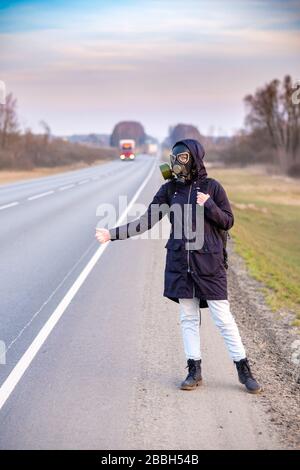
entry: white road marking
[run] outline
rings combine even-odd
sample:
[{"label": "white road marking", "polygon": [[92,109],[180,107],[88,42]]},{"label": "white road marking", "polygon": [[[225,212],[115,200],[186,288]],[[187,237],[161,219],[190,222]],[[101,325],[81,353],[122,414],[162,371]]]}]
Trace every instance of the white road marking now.
[{"label": "white road marking", "polygon": [[2,206],[0,206],[0,210],[3,210],[8,208],[13,207],[19,204],[19,203],[20,202],[16,201]]},{"label": "white road marking", "polygon": [[[99,247],[73,284],[37,335],[11,372],[0,388],[0,411],[38,352],[64,313],[72,300],[110,243],[110,241]],[[156,158],[153,166],[147,177],[136,192],[129,204],[123,213],[119,218],[116,224],[117,226],[123,221],[133,205],[150,179],[156,167]]]},{"label": "white road marking", "polygon": [[[65,282],[75,270],[81,261],[82,261],[95,245],[97,242],[94,240],[90,245],[78,259],[72,267],[56,287],[35,313],[34,313],[30,319],[19,332],[11,341],[5,349],[4,354],[7,354],[8,352],[17,341],[17,340],[21,338],[24,332],[29,328],[33,321],[42,311],[52,299]],[[0,363],[1,365],[2,354],[0,354]]]},{"label": "white road marking", "polygon": [[66,186],[64,186],[58,189],[61,191],[67,190],[75,186],[75,184],[70,184]]},{"label": "white road marking", "polygon": [[27,198],[27,200],[31,201],[37,199],[47,196],[54,193],[54,191],[49,191],[47,192],[38,194]]},{"label": "white road marking", "polygon": [[78,185],[80,185],[85,184],[89,182],[89,178],[88,180],[84,180],[79,182]]}]

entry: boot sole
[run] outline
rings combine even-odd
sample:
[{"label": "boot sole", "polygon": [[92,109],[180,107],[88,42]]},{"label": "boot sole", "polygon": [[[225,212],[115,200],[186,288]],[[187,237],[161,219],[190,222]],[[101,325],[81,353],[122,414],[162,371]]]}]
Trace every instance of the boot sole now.
[{"label": "boot sole", "polygon": [[196,383],[196,384],[192,386],[182,385],[180,387],[181,390],[190,391],[195,389],[199,386],[202,385],[202,380]]},{"label": "boot sole", "polygon": [[246,389],[248,393],[253,394],[261,394],[259,393],[263,392],[263,388],[262,387],[258,389],[253,391]]},{"label": "boot sole", "polygon": [[245,386],[247,392],[251,394],[258,394],[262,392],[263,392],[263,387],[260,387],[259,389],[252,391],[248,389],[247,388],[245,385],[245,383],[244,383],[239,380],[240,383],[244,386]]}]

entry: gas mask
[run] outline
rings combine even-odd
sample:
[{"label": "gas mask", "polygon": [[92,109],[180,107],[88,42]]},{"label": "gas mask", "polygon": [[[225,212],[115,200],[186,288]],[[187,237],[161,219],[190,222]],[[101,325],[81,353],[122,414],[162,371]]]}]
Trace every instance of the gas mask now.
[{"label": "gas mask", "polygon": [[196,172],[196,166],[192,155],[188,148],[183,144],[178,144],[173,147],[172,152],[170,156],[170,167],[167,163],[160,166],[162,174],[165,179],[174,179],[178,182],[184,184],[190,181]]}]

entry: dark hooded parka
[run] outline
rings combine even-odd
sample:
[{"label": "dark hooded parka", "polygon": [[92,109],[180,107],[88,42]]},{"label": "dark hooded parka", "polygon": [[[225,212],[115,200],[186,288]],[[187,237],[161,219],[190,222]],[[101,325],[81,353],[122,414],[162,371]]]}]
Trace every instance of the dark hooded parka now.
[{"label": "dark hooded parka", "polygon": [[[234,218],[227,196],[224,189],[219,182],[211,178],[206,181],[207,173],[203,161],[205,152],[202,146],[198,141],[191,139],[185,139],[175,144],[184,144],[192,154],[197,168],[197,173],[191,181],[185,184],[169,181],[162,185],[154,197],[147,210],[139,219],[122,226],[110,230],[110,235],[112,240],[129,238],[133,234],[142,233],[151,227],[165,215],[166,211],[162,210],[155,218],[152,212],[155,207],[160,206],[169,208],[169,216],[171,224],[171,230],[170,237],[166,245],[167,253],[166,258],[164,296],[177,302],[181,298],[191,298],[195,296],[200,299],[200,307],[207,307],[206,300],[222,300],[227,299],[227,278],[224,263],[222,235],[219,230],[228,230],[233,226]],[[210,196],[204,204],[204,243],[200,249],[187,249],[186,239],[183,231],[182,238],[174,237],[174,217],[172,213],[172,207],[176,204],[182,207],[188,204],[191,209],[192,227],[195,231],[196,223],[196,209],[197,192],[203,187]]]}]

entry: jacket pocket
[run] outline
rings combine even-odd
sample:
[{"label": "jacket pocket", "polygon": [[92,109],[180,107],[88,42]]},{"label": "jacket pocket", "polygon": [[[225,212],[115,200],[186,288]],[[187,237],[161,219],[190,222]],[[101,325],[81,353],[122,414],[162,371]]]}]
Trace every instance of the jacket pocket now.
[{"label": "jacket pocket", "polygon": [[219,272],[223,265],[223,251],[220,245],[214,245],[210,246],[205,246],[199,250],[196,250],[191,253],[191,261],[193,265],[193,270],[200,276],[213,276]]},{"label": "jacket pocket", "polygon": [[182,240],[173,239],[169,239],[164,248],[167,248],[166,267],[166,272],[179,273],[183,272],[185,265],[185,255],[183,249],[183,244]]}]

